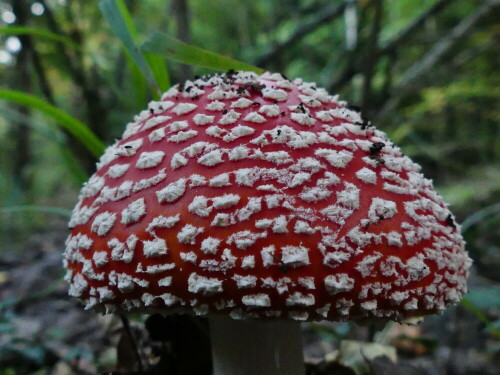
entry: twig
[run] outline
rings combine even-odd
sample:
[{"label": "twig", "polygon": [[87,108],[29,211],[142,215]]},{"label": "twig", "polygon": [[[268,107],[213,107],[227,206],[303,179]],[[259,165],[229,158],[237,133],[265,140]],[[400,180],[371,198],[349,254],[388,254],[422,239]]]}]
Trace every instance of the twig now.
[{"label": "twig", "polygon": [[373,5],[374,11],[373,22],[371,32],[369,37],[367,49],[368,49],[364,62],[364,79],[363,83],[362,106],[363,111],[368,114],[373,106],[371,102],[372,92],[372,82],[375,66],[377,65],[379,54],[377,53],[379,36],[381,28],[382,15],[383,11],[383,0],[373,0]]},{"label": "twig", "polygon": [[[100,95],[99,91],[96,86],[92,87],[85,73],[80,54],[76,62],[70,55],[62,43],[56,43],[55,47],[73,82],[81,90],[85,106],[85,111],[88,122],[91,128],[101,139],[105,138],[105,132],[108,127],[103,125],[103,121],[107,118]],[[71,38],[75,43],[80,44],[78,33],[69,35],[62,30],[46,0],[40,0],[45,9],[45,15],[49,29],[53,32],[59,35],[64,35]],[[77,143],[73,143],[75,151],[86,171],[91,174],[94,170],[94,157]]]},{"label": "twig", "polygon": [[351,59],[351,62],[347,64],[345,68],[337,77],[332,80],[332,82],[326,85],[330,92],[338,92],[342,88],[348,83],[350,82],[354,75],[358,73],[359,69],[357,66],[357,59]]},{"label": "twig", "polygon": [[[79,61],[75,62],[62,43],[56,43],[56,47],[74,82],[82,91],[87,107],[87,111],[90,122],[90,126],[102,123],[102,119],[105,118],[102,114],[103,112],[100,97],[98,90],[93,87],[91,87],[85,74],[84,68],[81,62],[82,57],[81,52],[77,50]],[[40,0],[45,9],[45,12],[49,29],[53,32],[59,35],[64,35],[70,38],[77,44],[81,44],[79,31],[76,31],[70,35],[64,32],[57,21],[50,7],[46,2],[46,0]],[[101,128],[106,128],[102,126],[92,129],[97,131]]]},{"label": "twig", "polygon": [[[378,49],[377,54],[378,56],[392,54],[401,45],[413,36],[418,29],[424,25],[427,20],[441,11],[454,0],[441,0],[419,15],[402,30],[397,36],[385,43]],[[354,76],[361,71],[364,65],[364,60],[365,56],[364,55],[352,60],[346,67],[330,84],[326,85],[330,92],[334,92],[338,91],[348,83],[349,83]]]},{"label": "twig", "polygon": [[441,11],[445,9],[446,6],[450,4],[453,0],[440,0],[430,7],[430,8],[423,12],[405,27],[402,31],[398,32],[397,36],[382,45],[379,52],[381,54],[387,54],[393,51],[409,38],[415,33],[417,29],[424,25],[428,19],[436,14]]},{"label": "twig", "polygon": [[356,48],[358,41],[358,23],[357,8],[357,4],[355,0],[349,0],[344,11],[345,35],[346,50],[351,51]]},{"label": "twig", "polygon": [[461,226],[462,232],[463,233],[467,232],[473,226],[482,221],[487,217],[491,215],[495,215],[500,213],[500,202],[492,205],[485,207],[475,212],[467,217],[463,222]]},{"label": "twig", "polygon": [[[29,35],[23,35],[21,37],[23,48],[31,57],[31,61],[33,65],[34,71],[37,77],[40,88],[43,94],[46,98],[49,103],[54,105],[55,103],[54,97],[49,83],[47,79],[43,65],[41,61],[40,55],[36,49],[31,36]],[[24,27],[27,23],[27,16],[29,13],[27,6],[21,1],[16,2],[16,8],[19,19],[19,24]]]},{"label": "twig", "polygon": [[476,11],[460,22],[446,35],[435,43],[433,47],[420,59],[416,62],[404,73],[394,89],[392,94],[393,98],[387,102],[377,115],[378,119],[382,119],[390,113],[398,105],[402,98],[419,87],[417,82],[421,82],[420,78],[429,72],[449,51],[453,46],[465,36],[470,36],[470,32],[482,18],[489,14],[496,7],[500,5],[500,0],[491,0],[483,3]]},{"label": "twig", "polygon": [[259,57],[255,59],[254,64],[257,66],[264,66],[274,59],[286,49],[324,24],[342,15],[347,4],[345,1],[341,4],[334,7],[330,5],[319,11],[317,16],[309,22],[297,27],[293,34],[286,40],[276,44],[269,50]]},{"label": "twig", "polygon": [[496,6],[500,5],[500,0],[491,0],[486,2],[475,12],[455,26],[450,33],[441,39],[425,54],[423,58],[419,60],[411,66],[403,76],[398,84],[398,88],[402,88],[413,82],[428,71],[432,67],[449,51],[451,47],[471,30],[481,18],[488,14]]},{"label": "twig", "polygon": [[[32,160],[31,143],[31,129],[25,126],[15,127],[11,130],[12,136],[16,153],[11,164],[12,168],[12,174],[14,178],[15,187],[22,192],[28,191],[31,188],[32,180],[29,175],[25,173],[27,166],[31,164]],[[25,47],[18,54],[16,66],[17,78],[15,83],[22,91],[29,92],[32,88],[32,82],[29,67],[29,59],[31,50],[28,35],[20,35],[21,45]],[[13,1],[13,10],[17,17],[17,24],[21,26],[26,26],[29,13],[29,8],[26,1]],[[31,114],[30,108],[22,106],[18,108],[20,112],[28,116]]]},{"label": "twig", "polygon": [[387,99],[390,95],[390,90],[393,85],[393,68],[397,60],[397,54],[394,50],[394,52],[390,54],[385,58],[387,59],[386,64],[384,71],[384,79],[382,87],[377,95],[378,95],[377,101],[376,105],[378,106],[382,105]]},{"label": "twig", "polygon": [[[62,59],[63,62],[70,73],[75,83],[83,89],[85,85],[86,86],[84,73],[80,70],[77,69],[71,57],[68,53],[65,47],[62,43],[56,43],[54,48],[57,48],[58,54]],[[67,35],[61,28],[58,23],[50,7],[46,2],[46,0],[40,0],[40,2],[44,7],[45,11],[43,12],[45,13],[49,29],[53,32],[59,35]]]},{"label": "twig", "polygon": [[40,88],[43,94],[46,98],[49,103],[53,105],[56,105],[52,89],[45,73],[45,70],[41,61],[40,55],[32,43],[31,39],[30,37],[29,42],[31,46],[31,52],[32,63],[37,76]]},{"label": "twig", "polygon": [[143,373],[144,369],[143,367],[141,358],[138,347],[132,332],[131,329],[128,318],[124,315],[120,313],[120,318],[124,327],[124,328],[128,335],[132,346],[132,348],[136,357],[136,360],[138,364],[140,374],[141,373]]}]

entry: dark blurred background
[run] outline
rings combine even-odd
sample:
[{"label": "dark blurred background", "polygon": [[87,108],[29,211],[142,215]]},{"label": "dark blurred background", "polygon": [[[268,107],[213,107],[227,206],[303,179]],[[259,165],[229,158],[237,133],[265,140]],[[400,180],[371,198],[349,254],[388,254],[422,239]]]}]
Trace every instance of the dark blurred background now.
[{"label": "dark blurred background", "polygon": [[[500,137],[499,74],[500,0],[322,0],[189,0],[124,0],[135,25],[138,45],[155,31],[162,31],[187,43],[270,70],[316,82],[360,109],[414,160],[421,164],[460,221],[474,265],[469,301],[443,320],[430,320],[431,329],[400,333],[403,337],[416,335],[410,343],[431,341],[433,348],[423,348],[437,374],[498,374],[494,364],[500,353]],[[0,297],[0,375],[23,373],[88,373],[116,362],[114,355],[98,356],[115,345],[105,333],[95,333],[103,323],[111,331],[112,322],[90,323],[79,315],[74,318],[86,321],[81,332],[70,332],[76,320],[63,323],[56,315],[48,322],[52,310],[66,312],[77,304],[65,300],[58,255],[63,249],[66,221],[82,183],[94,171],[96,158],[50,116],[40,111],[39,99],[84,123],[106,144],[123,133],[124,125],[150,101],[155,94],[105,20],[96,0],[0,0]],[[354,337],[358,329],[345,324],[336,326],[308,325],[309,359],[324,362],[326,354],[337,349],[339,337]],[[172,84],[212,70],[165,60]],[[24,104],[12,100],[12,92],[31,94]],[[53,298],[51,308],[41,302],[46,294]],[[468,344],[463,343],[468,334],[474,336]]]}]

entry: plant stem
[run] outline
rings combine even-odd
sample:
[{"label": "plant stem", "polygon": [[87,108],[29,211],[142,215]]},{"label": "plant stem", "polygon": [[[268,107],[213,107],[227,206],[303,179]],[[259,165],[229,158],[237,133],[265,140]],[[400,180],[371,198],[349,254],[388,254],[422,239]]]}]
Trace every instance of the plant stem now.
[{"label": "plant stem", "polygon": [[136,359],[136,360],[138,367],[140,373],[143,373],[144,369],[142,364],[141,355],[140,355],[138,347],[131,329],[130,324],[128,319],[125,315],[121,314],[120,313],[120,318],[126,332],[129,337]]},{"label": "plant stem", "polygon": [[214,375],[231,375],[235,374],[242,375],[305,375],[302,347],[302,341],[300,327],[300,323],[293,321],[268,321],[234,320],[227,317],[211,316],[209,320],[212,349]]}]

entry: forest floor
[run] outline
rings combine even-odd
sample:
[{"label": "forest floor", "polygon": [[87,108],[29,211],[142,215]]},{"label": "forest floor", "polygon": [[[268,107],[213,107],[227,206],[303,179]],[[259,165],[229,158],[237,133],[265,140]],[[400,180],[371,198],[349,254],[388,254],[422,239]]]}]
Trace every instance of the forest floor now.
[{"label": "forest floor", "polygon": [[[54,375],[114,373],[120,375],[145,373],[149,374],[194,375],[210,374],[210,349],[204,328],[206,322],[198,318],[188,317],[165,318],[166,325],[187,327],[188,334],[167,333],[152,338],[160,320],[138,316],[131,318],[131,328],[141,355],[144,372],[137,371],[136,353],[120,318],[112,315],[103,316],[85,310],[77,301],[67,296],[67,287],[62,278],[63,273],[61,257],[67,232],[63,220],[51,224],[51,230],[33,234],[26,240],[22,251],[0,252],[0,375],[29,374],[49,374]],[[305,357],[308,375],[370,374],[379,375],[500,375],[500,341],[484,326],[487,321],[499,321],[500,311],[493,310],[478,314],[460,305],[437,317],[429,317],[419,326],[407,326],[391,323],[382,326],[374,325],[362,326],[355,323],[303,323]],[[473,271],[470,283],[479,284],[486,282]],[[189,356],[183,356],[183,350],[189,346]],[[193,349],[193,340],[197,338],[199,345]]]}]

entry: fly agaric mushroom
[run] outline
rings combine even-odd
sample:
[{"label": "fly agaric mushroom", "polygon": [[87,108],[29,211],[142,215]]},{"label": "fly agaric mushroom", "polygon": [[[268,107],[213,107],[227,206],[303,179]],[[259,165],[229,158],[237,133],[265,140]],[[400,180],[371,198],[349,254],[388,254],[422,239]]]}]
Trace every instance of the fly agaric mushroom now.
[{"label": "fly agaric mushroom", "polygon": [[[397,321],[442,312],[448,305],[457,303],[466,291],[466,280],[470,263],[455,219],[418,166],[407,157],[390,140],[337,97],[300,79],[290,80],[277,73],[230,72],[202,77],[173,87],[127,125],[123,138],[107,149],[97,165],[97,171],[84,186],[69,225],[72,231],[67,241],[65,263],[71,295],[79,298],[88,308],[106,312],[179,312],[210,316],[215,374],[303,374],[299,325],[301,321],[377,318]],[[242,364],[239,360],[253,356],[252,363]]]}]

